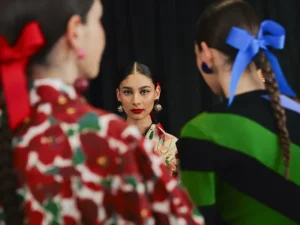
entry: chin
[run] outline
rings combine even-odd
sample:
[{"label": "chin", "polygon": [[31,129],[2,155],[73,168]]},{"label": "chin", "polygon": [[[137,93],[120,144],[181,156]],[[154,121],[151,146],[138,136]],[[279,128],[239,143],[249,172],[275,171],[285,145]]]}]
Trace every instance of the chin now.
[{"label": "chin", "polygon": [[93,79],[97,78],[100,72],[100,68],[97,64],[97,68],[96,66],[95,68],[88,71],[86,71],[85,76],[85,78],[89,79]]},{"label": "chin", "polygon": [[86,75],[86,78],[92,80],[90,79],[94,79],[98,77],[99,73],[99,70],[98,72],[92,73]]},{"label": "chin", "polygon": [[132,120],[140,120],[145,118],[145,115],[141,114],[131,114],[130,117]]}]

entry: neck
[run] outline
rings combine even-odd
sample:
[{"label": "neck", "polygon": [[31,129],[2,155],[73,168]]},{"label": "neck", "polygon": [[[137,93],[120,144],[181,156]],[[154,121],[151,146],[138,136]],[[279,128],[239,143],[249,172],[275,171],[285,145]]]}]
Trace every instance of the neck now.
[{"label": "neck", "polygon": [[151,125],[152,124],[152,120],[149,114],[148,116],[143,119],[139,120],[135,120],[128,117],[127,118],[127,122],[136,126],[137,126],[141,133],[144,134]]},{"label": "neck", "polygon": [[[265,88],[265,86],[262,79],[259,76],[256,70],[251,70],[253,71],[247,71],[242,74],[238,83],[238,85],[235,92],[235,95],[237,95],[253,91],[260,90],[264,90]],[[230,74],[221,74],[223,75],[219,77],[225,78],[221,80],[220,80],[224,95],[228,98],[229,96],[230,78]]]},{"label": "neck", "polygon": [[70,69],[58,68],[47,68],[40,66],[36,66],[32,69],[31,78],[33,79],[50,78],[54,78],[59,79],[70,85],[73,85],[78,77],[79,77],[78,73],[74,70]]},{"label": "neck", "polygon": [[77,64],[76,63],[76,57],[73,51],[68,48],[63,39],[60,39],[53,49],[49,54],[47,58],[47,65],[34,65],[31,70],[31,79],[50,78],[55,78],[63,80],[66,84],[73,85],[78,77],[80,76]]}]

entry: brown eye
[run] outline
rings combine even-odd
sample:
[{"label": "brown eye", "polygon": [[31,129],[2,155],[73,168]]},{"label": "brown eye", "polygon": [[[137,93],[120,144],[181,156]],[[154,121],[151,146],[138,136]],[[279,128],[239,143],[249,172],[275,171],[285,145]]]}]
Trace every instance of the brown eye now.
[{"label": "brown eye", "polygon": [[131,95],[132,93],[132,91],[127,90],[122,92],[124,93],[122,94],[127,95]]},{"label": "brown eye", "polygon": [[145,95],[149,93],[151,91],[145,90],[141,90],[140,94],[141,93],[143,95]]}]

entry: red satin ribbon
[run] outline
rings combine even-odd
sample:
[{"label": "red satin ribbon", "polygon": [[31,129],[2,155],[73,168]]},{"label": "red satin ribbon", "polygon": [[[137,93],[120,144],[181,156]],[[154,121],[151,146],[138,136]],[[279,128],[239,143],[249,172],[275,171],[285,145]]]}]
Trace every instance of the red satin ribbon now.
[{"label": "red satin ribbon", "polygon": [[0,73],[5,99],[6,104],[8,112],[10,128],[13,129],[17,127],[30,113],[30,105],[25,72],[27,65],[29,57],[33,55],[43,46],[45,42],[39,26],[36,22],[32,22],[27,24],[21,34],[15,46],[10,46],[9,44],[3,36],[0,36]]}]

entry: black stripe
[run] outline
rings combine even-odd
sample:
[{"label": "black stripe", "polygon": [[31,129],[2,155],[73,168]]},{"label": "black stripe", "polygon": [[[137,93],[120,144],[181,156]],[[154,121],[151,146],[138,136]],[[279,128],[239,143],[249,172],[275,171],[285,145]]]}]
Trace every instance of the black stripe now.
[{"label": "black stripe", "polygon": [[284,179],[284,177],[271,170],[258,161],[248,156],[234,150],[217,145],[210,142],[184,138],[180,140],[179,149],[180,162],[182,170],[188,171],[192,170],[205,171],[209,171],[213,170],[218,174],[220,178],[247,195],[259,201],[296,222],[300,223],[300,215],[299,211],[300,207],[300,187],[293,183]]},{"label": "black stripe", "polygon": [[[180,138],[177,142],[177,146],[180,162],[180,166],[181,170],[190,170],[213,171],[222,171],[227,165],[239,160],[240,158],[239,156],[237,157],[234,155],[223,152],[218,149],[221,146],[219,146],[207,141],[202,141],[195,139],[184,138]],[[220,154],[216,154],[216,151],[220,152]]]},{"label": "black stripe", "polygon": [[[254,121],[276,134],[278,133],[278,129],[276,123],[273,111],[270,104],[270,101],[263,98],[260,96],[267,94],[265,91],[254,91],[250,92],[236,96],[232,104],[228,109],[227,105],[227,101],[217,105],[209,111],[216,113],[229,113],[239,115],[245,117]],[[290,110],[286,110],[287,122],[287,126],[289,133],[291,141],[296,145],[300,146],[300,114]]]},{"label": "black stripe", "polygon": [[205,225],[231,225],[222,220],[222,219],[217,212],[215,204],[214,206],[207,206],[203,207],[198,206],[198,210],[200,211],[203,216],[205,221]]}]

